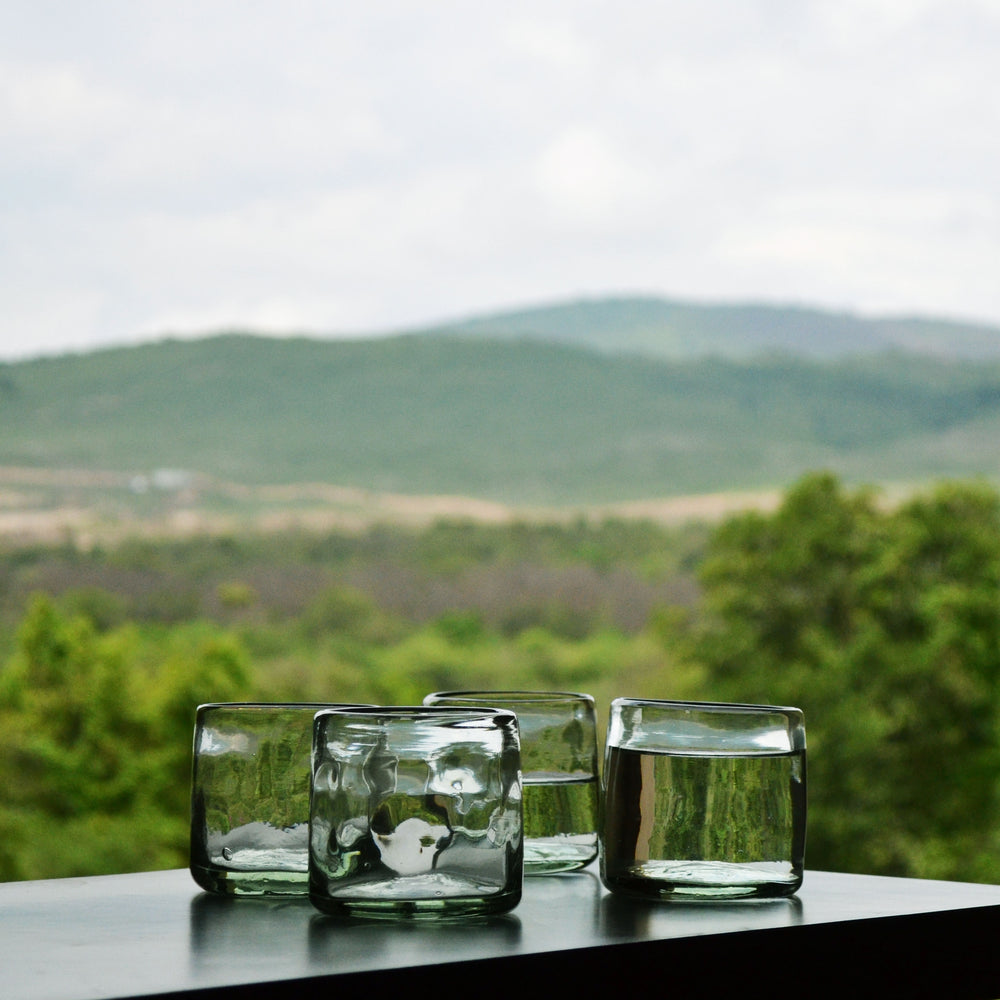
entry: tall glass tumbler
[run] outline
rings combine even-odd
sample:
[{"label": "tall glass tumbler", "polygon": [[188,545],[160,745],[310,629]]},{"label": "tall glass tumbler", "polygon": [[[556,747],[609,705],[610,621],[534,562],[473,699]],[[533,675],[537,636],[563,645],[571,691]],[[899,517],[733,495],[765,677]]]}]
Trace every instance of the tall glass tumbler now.
[{"label": "tall glass tumbler", "polygon": [[308,890],[308,835],[312,720],[318,709],[331,707],[329,703],[210,703],[197,707],[193,743],[190,848],[190,871],[195,881],[206,891],[227,895],[305,894]]},{"label": "tall glass tumbler", "polygon": [[521,738],[522,779],[524,790],[525,875],[540,875],[571,871],[584,867],[597,857],[599,794],[597,744],[594,699],[588,694],[565,692],[487,690],[439,692],[424,697],[425,705],[488,705],[516,712]]},{"label": "tall glass tumbler", "polygon": [[686,900],[780,897],[793,894],[802,884],[806,825],[806,743],[802,711],[796,708],[760,705],[619,699],[611,704],[604,768],[604,810],[601,843],[601,879],[609,890],[650,898]]},{"label": "tall glass tumbler", "polygon": [[521,898],[523,867],[522,813],[518,727],[514,713],[499,710],[446,707],[393,706],[379,708],[320,711],[314,721],[310,852],[310,899],[320,911],[337,916],[433,918],[502,913],[514,907]]}]

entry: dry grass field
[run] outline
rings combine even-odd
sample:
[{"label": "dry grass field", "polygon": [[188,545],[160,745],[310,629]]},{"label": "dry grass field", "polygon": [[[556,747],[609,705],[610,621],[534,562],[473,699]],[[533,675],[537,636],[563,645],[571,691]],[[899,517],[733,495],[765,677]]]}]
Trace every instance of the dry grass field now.
[{"label": "dry grass field", "polygon": [[514,507],[478,498],[442,495],[412,496],[324,484],[251,487],[187,474],[177,470],[161,470],[162,475],[140,482],[115,472],[0,466],[0,542],[8,546],[70,543],[85,548],[138,535],[163,538],[248,531],[267,532],[295,528],[318,531],[360,530],[378,522],[418,527],[446,519],[487,523],[560,521],[572,518],[600,519],[642,519],[666,525],[714,521],[746,509],[773,510],[780,498],[780,491],[718,493],[644,500],[594,506],[552,507]]}]

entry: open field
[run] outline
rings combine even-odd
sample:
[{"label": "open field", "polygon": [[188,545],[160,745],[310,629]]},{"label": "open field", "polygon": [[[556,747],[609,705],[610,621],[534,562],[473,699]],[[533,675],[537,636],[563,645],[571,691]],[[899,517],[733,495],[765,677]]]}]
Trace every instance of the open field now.
[{"label": "open field", "polygon": [[609,504],[554,507],[513,506],[470,497],[439,495],[419,496],[376,492],[324,484],[250,486],[165,470],[144,483],[115,472],[0,466],[0,540],[9,546],[71,542],[82,548],[139,535],[158,539],[242,531],[271,532],[291,530],[362,530],[378,522],[417,527],[448,519],[497,524],[519,521],[545,522],[575,519],[639,519],[670,526],[696,521],[713,522],[735,512],[751,509],[772,511],[781,498],[778,491],[725,492]]}]

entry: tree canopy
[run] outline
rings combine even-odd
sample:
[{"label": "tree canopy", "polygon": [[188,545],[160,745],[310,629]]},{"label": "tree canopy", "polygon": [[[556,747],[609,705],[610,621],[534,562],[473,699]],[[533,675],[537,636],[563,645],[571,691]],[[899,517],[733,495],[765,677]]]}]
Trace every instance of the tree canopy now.
[{"label": "tree canopy", "polygon": [[833,476],[817,474],[798,482],[773,515],[749,514],[730,519],[713,534],[701,569],[702,603],[685,639],[686,654],[705,666],[707,690],[721,699],[793,704],[805,709],[809,744],[810,792],[809,855],[814,866],[841,870],[993,881],[1000,879],[1000,751],[1000,496],[984,483],[946,483],[891,509],[868,491],[846,492]]},{"label": "tree canopy", "polygon": [[[476,687],[587,690],[603,708],[616,696],[796,704],[805,711],[809,750],[809,813],[806,861],[809,868],[1000,883],[1000,494],[985,482],[945,482],[896,504],[867,489],[848,490],[834,475],[815,474],[796,482],[774,512],[733,515],[708,531],[671,538],[647,525],[444,526],[401,532],[274,542],[124,546],[112,553],[22,554],[7,567],[3,614],[12,619],[16,579],[95,581],[117,585],[34,595],[0,650],[0,880],[173,868],[187,864],[191,741],[195,709],[200,702],[238,700],[416,702],[431,690]],[[685,587],[662,585],[684,574]]]}]

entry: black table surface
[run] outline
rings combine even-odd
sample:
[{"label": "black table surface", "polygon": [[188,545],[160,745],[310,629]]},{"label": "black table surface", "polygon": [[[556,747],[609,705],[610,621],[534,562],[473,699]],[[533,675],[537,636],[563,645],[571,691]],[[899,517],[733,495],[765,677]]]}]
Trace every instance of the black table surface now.
[{"label": "black table surface", "polygon": [[629,900],[606,892],[592,869],[573,874],[526,879],[521,904],[505,916],[449,923],[340,920],[318,913],[305,898],[229,899],[202,893],[186,870],[0,884],[0,996],[7,1000],[80,1000],[163,995],[271,997],[348,995],[345,991],[432,990],[463,998],[512,994],[519,1000],[523,984],[554,982],[568,997],[622,995],[635,986],[677,996],[831,996],[1000,996],[1000,886],[807,871],[802,890],[790,899],[752,903],[659,903]]}]

